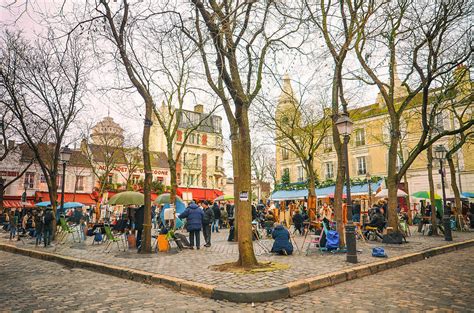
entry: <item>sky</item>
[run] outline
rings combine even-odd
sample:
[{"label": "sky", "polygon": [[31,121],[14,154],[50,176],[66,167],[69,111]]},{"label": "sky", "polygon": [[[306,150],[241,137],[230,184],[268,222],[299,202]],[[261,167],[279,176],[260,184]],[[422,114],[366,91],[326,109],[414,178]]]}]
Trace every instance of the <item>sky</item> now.
[{"label": "sky", "polygon": [[[75,128],[81,128],[85,124],[96,123],[108,114],[128,132],[138,139],[142,131],[143,115],[140,97],[135,94],[126,96],[108,91],[104,92],[103,87],[114,83],[116,76],[110,73],[110,68],[98,66],[91,74],[89,84],[91,90],[84,99],[86,105]],[[300,57],[297,52],[288,50],[282,59],[276,60],[275,69],[282,75],[286,72],[291,78],[295,93],[304,101],[314,101],[317,93],[319,98],[329,98],[329,91],[332,65],[330,59],[323,56],[319,59],[308,60]],[[54,12],[63,4],[63,0],[28,0],[28,7],[24,6],[25,0],[0,0],[0,22],[0,27],[16,28],[22,30],[27,38],[34,40],[45,30],[46,26],[39,13]],[[351,92],[351,88],[347,88],[350,102],[354,106],[373,103],[377,93],[374,88],[365,88],[364,92],[360,92],[360,85],[354,85],[355,92]],[[269,79],[264,82],[262,92],[266,98],[276,101],[280,92],[280,83],[274,79]],[[254,134],[254,142],[266,142],[270,153],[274,153],[274,147],[268,144],[272,140],[256,124],[253,128]],[[222,109],[218,109],[215,113],[223,117],[223,136],[228,144],[229,128],[226,118]],[[227,148],[224,159],[227,176],[232,176],[231,156]],[[197,100],[205,105],[208,109],[218,100],[209,96],[205,96]],[[315,36],[314,41],[314,48],[323,50],[323,44]],[[184,107],[191,110],[195,104],[194,99],[190,100]],[[80,0],[66,2],[66,6],[80,4]],[[9,10],[4,9],[5,5],[15,3]],[[356,61],[348,59],[348,67]],[[308,86],[312,89],[309,93]]]}]

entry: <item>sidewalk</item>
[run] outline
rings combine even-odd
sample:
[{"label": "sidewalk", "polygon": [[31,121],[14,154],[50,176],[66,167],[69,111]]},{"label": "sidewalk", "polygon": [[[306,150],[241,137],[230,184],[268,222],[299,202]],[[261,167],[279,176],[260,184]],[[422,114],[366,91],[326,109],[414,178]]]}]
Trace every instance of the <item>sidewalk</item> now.
[{"label": "sidewalk", "polygon": [[[115,249],[110,253],[103,253],[104,245],[91,245],[91,237],[84,243],[70,243],[57,247],[51,248],[35,247],[33,239],[24,243],[16,241],[9,241],[6,234],[0,235],[0,246],[13,245],[20,249],[24,249],[42,252],[84,260],[103,263],[107,265],[135,270],[152,274],[166,275],[181,281],[188,281],[222,291],[220,297],[227,297],[226,292],[238,290],[244,294],[249,290],[279,290],[283,287],[294,286],[298,289],[303,285],[297,283],[312,277],[353,269],[363,270],[363,265],[378,264],[382,260],[371,256],[371,249],[376,246],[383,246],[389,258],[382,262],[399,259],[404,256],[451,244],[442,237],[422,236],[412,227],[412,236],[407,238],[409,244],[397,245],[384,245],[379,242],[369,242],[357,241],[357,248],[363,251],[358,254],[359,264],[353,265],[345,262],[345,254],[321,253],[315,250],[307,257],[303,251],[300,255],[296,248],[292,256],[278,256],[267,253],[258,244],[254,243],[255,252],[259,261],[270,261],[288,264],[289,269],[272,272],[245,274],[226,273],[210,270],[209,266],[234,261],[238,258],[238,244],[226,242],[228,231],[224,230],[217,234],[213,232],[212,247],[199,250],[187,250],[177,253],[161,253],[149,255],[138,254],[134,251],[120,252]],[[453,232],[454,244],[474,239],[474,232]],[[259,243],[270,249],[273,241],[269,240],[261,240]],[[300,248],[304,238],[296,236],[297,243]],[[7,250],[3,246],[0,249]]]}]

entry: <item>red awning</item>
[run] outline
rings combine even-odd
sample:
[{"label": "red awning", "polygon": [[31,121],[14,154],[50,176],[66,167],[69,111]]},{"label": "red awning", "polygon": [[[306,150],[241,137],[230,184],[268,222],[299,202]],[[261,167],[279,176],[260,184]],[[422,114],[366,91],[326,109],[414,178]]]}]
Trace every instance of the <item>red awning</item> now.
[{"label": "red awning", "polygon": [[[71,193],[65,193],[64,196],[64,201],[67,202],[77,202],[81,203],[85,205],[93,205],[95,204],[95,200],[93,199],[91,194]],[[48,201],[50,201],[49,193],[45,192],[36,192],[36,196],[37,202]],[[59,192],[58,195],[57,201],[61,201],[61,195]]]},{"label": "red awning", "polygon": [[26,208],[30,208],[34,207],[34,203],[31,201],[27,201],[28,204],[24,205],[22,201],[21,203],[21,200],[4,200],[3,203],[3,207],[6,208],[20,208],[24,207]]},{"label": "red awning", "polygon": [[196,200],[209,200],[213,201],[216,198],[224,194],[223,193],[222,191],[217,189],[194,188],[186,188],[182,187],[184,188],[177,188],[177,194],[181,197],[183,192],[191,192],[192,194],[192,198]]}]

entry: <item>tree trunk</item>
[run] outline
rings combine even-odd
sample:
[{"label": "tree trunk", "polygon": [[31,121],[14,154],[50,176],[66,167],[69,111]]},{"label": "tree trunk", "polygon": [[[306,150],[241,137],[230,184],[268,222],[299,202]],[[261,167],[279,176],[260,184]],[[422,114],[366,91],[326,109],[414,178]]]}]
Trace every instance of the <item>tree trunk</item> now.
[{"label": "tree trunk", "polygon": [[238,219],[238,215],[239,201],[238,203],[240,186],[239,181],[240,177],[239,176],[239,167],[240,161],[239,163],[240,153],[240,143],[238,139],[239,135],[237,127],[231,128],[231,140],[233,168],[234,184],[234,210],[233,214],[234,220],[234,241],[238,243],[239,234],[239,230],[237,221]]},{"label": "tree trunk", "polygon": [[398,153],[399,139],[399,122],[395,119],[391,119],[391,133],[390,144],[388,154],[387,184],[388,192],[388,205],[386,213],[388,217],[388,226],[392,227],[393,231],[398,231],[398,217],[397,213],[398,201],[398,196],[397,196],[399,184],[400,181],[396,166],[397,166]]},{"label": "tree trunk", "polygon": [[343,152],[343,146],[340,141],[337,129],[333,122],[333,129],[334,145],[337,156],[337,162],[336,181],[334,195],[334,211],[337,228],[337,231],[340,235],[340,246],[341,248],[345,246],[345,239],[343,235],[344,234],[343,213],[342,204],[343,206],[343,193],[345,172]]},{"label": "tree trunk", "polygon": [[0,181],[0,214],[3,214],[4,206],[3,202],[5,189],[3,182],[4,181]]},{"label": "tree trunk", "polygon": [[308,183],[308,201],[310,201],[311,197],[314,197],[316,205],[313,209],[313,207],[310,208],[308,204],[308,214],[310,218],[310,221],[314,220],[316,216],[317,208],[317,197],[315,189],[316,189],[316,179],[314,170],[312,162],[312,158],[306,162],[306,164],[305,168],[307,169]]},{"label": "tree trunk", "polygon": [[239,231],[238,243],[239,249],[239,257],[237,264],[245,268],[250,268],[256,266],[258,263],[254,253],[252,237],[252,213],[250,200],[251,186],[251,143],[248,119],[248,113],[246,109],[242,108],[241,116],[236,120],[239,124],[239,139],[238,172],[238,193],[245,191],[249,193],[249,197],[248,201],[241,201],[238,197],[236,201],[238,209],[237,213],[238,215],[237,223]]},{"label": "tree trunk", "polygon": [[151,193],[152,173],[150,153],[149,149],[150,135],[150,130],[152,122],[153,103],[150,98],[149,100],[145,102],[145,121],[143,131],[143,156],[145,177],[144,182],[144,219],[142,240],[141,247],[142,245],[141,252],[144,253],[152,253],[151,244]]},{"label": "tree trunk", "polygon": [[50,198],[51,205],[53,213],[52,229],[51,240],[52,242],[55,238],[56,233],[57,217],[57,198],[58,194],[57,193],[57,188],[56,177],[53,173],[53,175],[51,175],[51,181],[49,186],[48,187],[48,191]]},{"label": "tree trunk", "polygon": [[457,214],[462,214],[462,206],[460,192],[456,179],[456,171],[454,161],[452,157],[448,157],[447,160],[449,167],[450,171],[451,187],[452,187],[455,199],[455,206]]},{"label": "tree trunk", "polygon": [[435,205],[435,191],[433,177],[433,159],[432,146],[431,146],[427,149],[428,171],[428,177],[430,197],[431,209],[431,219],[433,235],[438,235],[437,224],[436,216],[437,210],[437,209]]}]

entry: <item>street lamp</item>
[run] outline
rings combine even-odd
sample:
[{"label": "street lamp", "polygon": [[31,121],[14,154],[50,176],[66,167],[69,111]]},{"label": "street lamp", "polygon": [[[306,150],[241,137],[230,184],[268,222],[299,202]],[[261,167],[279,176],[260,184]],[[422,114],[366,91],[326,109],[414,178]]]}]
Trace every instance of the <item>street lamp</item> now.
[{"label": "street lamp", "polygon": [[65,147],[60,150],[60,159],[62,163],[62,171],[63,169],[62,176],[61,195],[61,211],[65,210],[64,209],[64,202],[65,182],[65,178],[66,166],[69,161],[72,154],[72,150],[68,148],[68,146]]},{"label": "street lamp", "polygon": [[346,191],[347,213],[347,218],[348,222],[345,226],[345,232],[347,251],[347,256],[346,261],[352,263],[357,263],[356,239],[355,236],[355,226],[352,220],[352,204],[350,188],[349,158],[348,155],[348,145],[353,126],[353,122],[349,117],[347,113],[341,114],[335,123],[338,130],[339,134],[344,136],[344,151],[346,178]]},{"label": "street lamp", "polygon": [[[436,146],[434,151],[435,159],[439,160],[440,164],[440,168],[439,173],[441,176],[441,180],[443,196],[443,220],[445,240],[448,241],[452,241],[452,235],[450,225],[450,215],[451,213],[449,209],[446,204],[445,177],[443,166],[443,161],[446,157],[447,152],[446,148],[442,145]],[[430,213],[435,215],[435,212]]]},{"label": "street lamp", "polygon": [[366,174],[366,177],[368,185],[368,195],[369,193],[368,201],[368,205],[370,209],[371,206],[371,197],[372,193],[371,186],[371,175],[368,171]]}]

